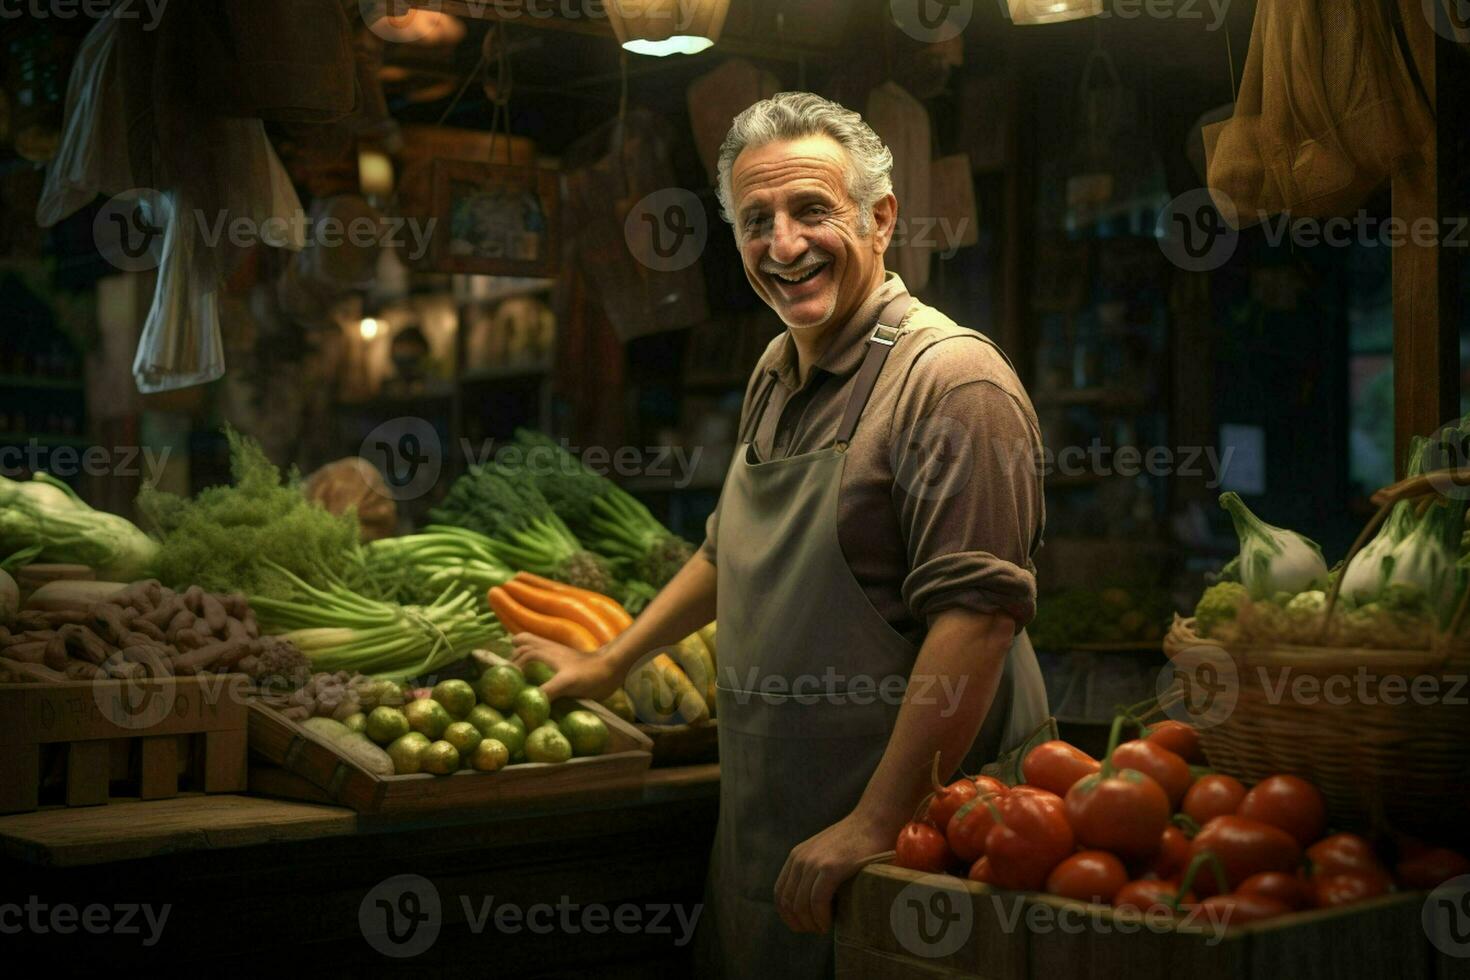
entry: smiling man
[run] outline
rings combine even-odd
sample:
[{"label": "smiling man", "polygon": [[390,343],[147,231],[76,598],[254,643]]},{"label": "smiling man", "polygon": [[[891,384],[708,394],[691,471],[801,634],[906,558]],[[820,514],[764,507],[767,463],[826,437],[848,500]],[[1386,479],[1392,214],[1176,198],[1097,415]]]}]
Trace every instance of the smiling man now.
[{"label": "smiling man", "polygon": [[1044,687],[1023,627],[1035,612],[1034,550],[1040,543],[1044,507],[1036,460],[1041,444],[1034,411],[1008,360],[988,339],[912,298],[883,262],[900,210],[891,187],[892,154],[857,114],[810,93],[781,93],[738,115],[719,154],[720,201],[737,239],[748,281],[786,326],[761,357],[747,388],[737,449],[703,548],[625,633],[591,658],[523,634],[515,637],[518,663],[542,659],[559,670],[545,687],[549,696],[607,696],[639,660],[718,616],[721,807],[706,909],[708,970],[741,977],[819,977],[832,972],[831,918],[833,893],[872,855],[887,850],[924,795],[935,754],[946,774],[1017,747],[1047,718]]}]

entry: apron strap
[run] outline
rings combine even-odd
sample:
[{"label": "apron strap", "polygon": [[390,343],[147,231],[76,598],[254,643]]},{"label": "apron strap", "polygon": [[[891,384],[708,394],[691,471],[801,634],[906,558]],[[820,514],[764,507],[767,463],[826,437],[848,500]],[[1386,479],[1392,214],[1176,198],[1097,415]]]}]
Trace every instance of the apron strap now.
[{"label": "apron strap", "polygon": [[838,429],[835,446],[840,451],[846,451],[888,356],[901,333],[899,327],[912,302],[912,297],[905,292],[888,303],[880,314],[877,327],[868,342],[868,348]]}]

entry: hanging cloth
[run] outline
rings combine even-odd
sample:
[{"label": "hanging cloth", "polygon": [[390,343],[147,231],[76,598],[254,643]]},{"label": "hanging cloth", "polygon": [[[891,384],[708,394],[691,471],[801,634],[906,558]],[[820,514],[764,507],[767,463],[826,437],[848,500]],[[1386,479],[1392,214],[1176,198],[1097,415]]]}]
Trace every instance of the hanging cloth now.
[{"label": "hanging cloth", "polygon": [[1239,226],[1253,225],[1268,216],[1287,212],[1297,217],[1339,216],[1358,206],[1375,188],[1404,167],[1433,158],[1434,111],[1417,68],[1432,59],[1434,35],[1416,0],[1376,0],[1351,4],[1335,0],[1259,0],[1241,87],[1232,119],[1204,128],[1210,189],[1229,197]]},{"label": "hanging cloth", "polygon": [[713,185],[717,182],[717,168],[719,149],[730,129],[735,116],[753,104],[780,91],[780,81],[778,77],[753,65],[743,59],[733,58],[692,82],[687,89],[687,100],[696,149]]},{"label": "hanging cloth", "polygon": [[886,268],[898,273],[912,292],[921,292],[927,285],[935,236],[931,226],[933,214],[931,206],[931,130],[929,116],[924,106],[897,83],[889,81],[874,88],[869,96],[864,119],[893,154],[892,185],[898,204],[898,225],[886,256]]}]

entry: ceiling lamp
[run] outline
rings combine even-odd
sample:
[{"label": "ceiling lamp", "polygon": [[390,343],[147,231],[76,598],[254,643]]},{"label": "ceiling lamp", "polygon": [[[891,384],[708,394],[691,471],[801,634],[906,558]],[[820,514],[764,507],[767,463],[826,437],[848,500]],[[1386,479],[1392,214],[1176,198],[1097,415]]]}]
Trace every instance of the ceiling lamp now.
[{"label": "ceiling lamp", "polygon": [[1009,0],[1009,9],[1012,22],[1017,25],[1048,24],[1102,15],[1103,11],[1103,0]]},{"label": "ceiling lamp", "polygon": [[676,54],[696,54],[709,48],[719,39],[728,10],[730,0],[605,0],[605,7],[617,38],[623,48],[633,53],[656,56]]}]

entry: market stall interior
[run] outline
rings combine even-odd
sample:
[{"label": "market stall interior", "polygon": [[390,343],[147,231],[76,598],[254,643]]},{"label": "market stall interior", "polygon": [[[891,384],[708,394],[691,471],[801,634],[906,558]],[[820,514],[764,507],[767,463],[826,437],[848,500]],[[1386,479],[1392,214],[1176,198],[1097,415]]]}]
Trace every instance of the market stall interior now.
[{"label": "market stall interior", "polygon": [[[262,938],[296,970],[501,968],[523,976],[710,974],[702,929],[718,822],[737,778],[727,708],[754,636],[813,637],[843,601],[811,594],[807,622],[752,632],[754,597],[684,621],[668,611],[706,555],[728,475],[756,471],[760,411],[782,379],[774,452],[787,452],[823,389],[858,375],[879,405],[884,354],[811,376],[788,298],[822,286],[760,284],[745,225],[727,225],[734,163],[720,154],[737,116],[781,92],[811,92],[858,113],[889,154],[897,216],[877,273],[885,288],[994,342],[1038,442],[1002,443],[987,418],[925,419],[882,446],[900,581],[868,608],[912,661],[944,606],[920,609],[915,564],[985,555],[1022,585],[1000,608],[1036,650],[1047,710],[970,774],[938,747],[872,861],[846,869],[819,956],[840,976],[1290,976],[1470,977],[1470,719],[1462,698],[1470,644],[1470,23],[1454,0],[1243,0],[1236,2],[825,0],[503,0],[205,0],[168,4],[35,0],[0,23],[0,866],[6,944],[80,971],[115,963],[255,972]],[[684,622],[593,697],[569,697],[526,643],[603,657],[647,636],[649,620]],[[1023,544],[1012,564],[954,483],[1010,488],[1040,480],[1045,518],[1006,508]],[[972,532],[956,555],[932,555],[916,505]],[[904,352],[883,293],[862,338]],[[837,546],[871,600],[883,557]],[[844,212],[771,219],[788,244]],[[861,241],[875,213],[843,170]],[[836,426],[843,455],[865,404]],[[787,350],[791,377],[756,363]]]}]

